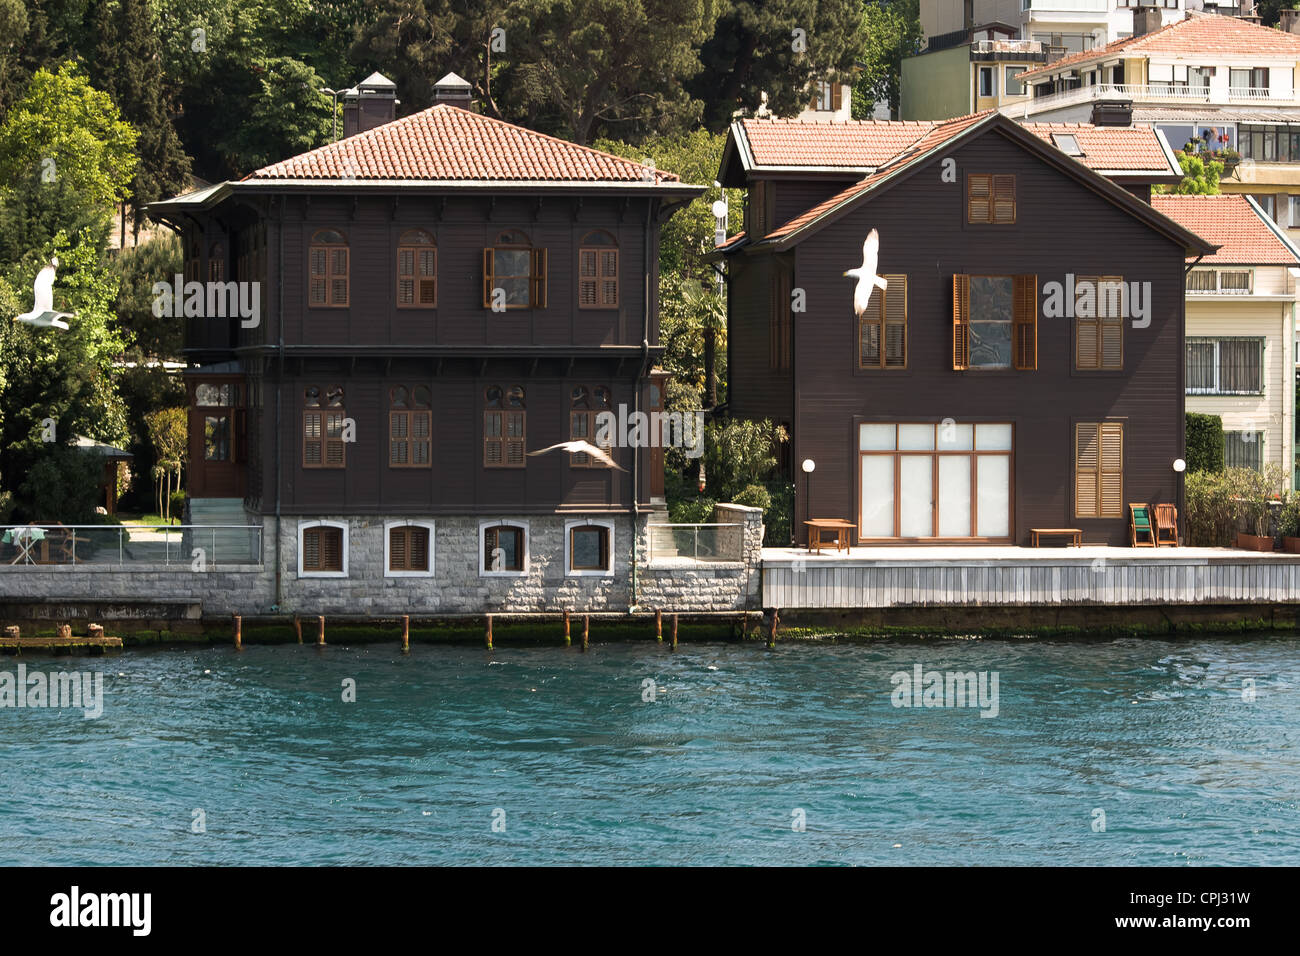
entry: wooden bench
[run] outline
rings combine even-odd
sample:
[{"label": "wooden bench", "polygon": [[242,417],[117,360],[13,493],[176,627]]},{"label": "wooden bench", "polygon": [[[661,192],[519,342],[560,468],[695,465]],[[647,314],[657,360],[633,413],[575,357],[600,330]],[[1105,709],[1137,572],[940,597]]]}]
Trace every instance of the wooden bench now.
[{"label": "wooden bench", "polygon": [[1040,536],[1070,536],[1072,546],[1081,546],[1081,529],[1071,528],[1031,528],[1030,532],[1031,538],[1031,546],[1036,548],[1040,546]]},{"label": "wooden bench", "polygon": [[854,527],[853,523],[843,519],[811,519],[803,522],[808,529],[808,550],[820,554],[820,547],[824,542],[822,537],[823,532],[830,531],[835,535],[833,541],[837,551],[844,550],[851,551],[848,534]]}]

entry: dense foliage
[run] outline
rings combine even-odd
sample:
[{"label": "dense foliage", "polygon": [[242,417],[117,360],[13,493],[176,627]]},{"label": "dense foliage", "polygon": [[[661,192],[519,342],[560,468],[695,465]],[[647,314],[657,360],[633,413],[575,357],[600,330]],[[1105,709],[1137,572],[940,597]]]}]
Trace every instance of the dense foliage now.
[{"label": "dense foliage", "polygon": [[1219,416],[1188,412],[1186,416],[1186,464],[1188,473],[1223,471],[1225,463],[1225,441],[1222,421]]}]

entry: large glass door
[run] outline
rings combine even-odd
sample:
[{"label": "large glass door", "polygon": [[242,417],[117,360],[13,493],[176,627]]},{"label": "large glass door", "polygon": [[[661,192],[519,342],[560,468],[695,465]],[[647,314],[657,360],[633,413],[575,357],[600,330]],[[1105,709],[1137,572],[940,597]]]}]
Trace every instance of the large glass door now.
[{"label": "large glass door", "polygon": [[1006,423],[976,424],[947,420],[937,423],[910,423],[864,424],[859,426],[860,486],[859,538],[888,540],[963,539],[1001,541],[1011,538],[1013,427]]}]

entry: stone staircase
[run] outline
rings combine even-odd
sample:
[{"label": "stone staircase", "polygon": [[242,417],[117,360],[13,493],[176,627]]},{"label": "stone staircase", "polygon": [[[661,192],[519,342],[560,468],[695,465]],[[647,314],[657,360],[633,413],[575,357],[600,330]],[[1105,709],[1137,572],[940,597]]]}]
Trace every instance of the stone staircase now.
[{"label": "stone staircase", "polygon": [[258,519],[245,510],[242,498],[196,498],[187,500],[185,524],[197,526],[187,531],[183,554],[189,556],[195,547],[203,548],[208,562],[214,564],[240,564],[257,563],[259,538],[256,532],[240,528],[222,527],[214,531],[203,531],[202,526],[246,526],[259,524]]}]

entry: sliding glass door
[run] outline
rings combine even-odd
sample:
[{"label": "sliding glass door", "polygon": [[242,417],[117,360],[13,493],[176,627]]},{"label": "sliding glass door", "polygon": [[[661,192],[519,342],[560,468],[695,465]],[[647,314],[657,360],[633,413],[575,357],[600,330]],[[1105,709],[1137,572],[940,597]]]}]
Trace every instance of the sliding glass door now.
[{"label": "sliding glass door", "polygon": [[910,540],[951,539],[1009,540],[1011,536],[1013,427],[1009,424],[972,424],[947,420],[937,423],[864,424],[859,426],[860,486],[859,538],[864,539]]}]

